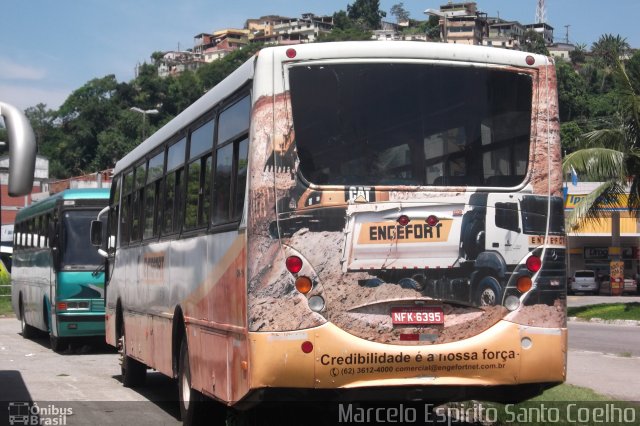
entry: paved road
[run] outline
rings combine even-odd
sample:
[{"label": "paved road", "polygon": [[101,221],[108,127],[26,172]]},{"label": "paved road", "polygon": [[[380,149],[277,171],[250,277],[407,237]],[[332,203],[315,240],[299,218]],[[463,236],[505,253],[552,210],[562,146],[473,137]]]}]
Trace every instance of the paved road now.
[{"label": "paved road", "polygon": [[[592,389],[599,393],[613,397],[621,400],[640,401],[640,326],[632,326],[574,322],[568,323],[569,331],[569,346],[567,383],[585,387]],[[575,307],[607,303],[623,303],[640,302],[640,296],[635,295],[613,296],[588,296],[579,294],[568,296],[568,307]]]},{"label": "paved road", "polygon": [[[104,425],[116,424],[155,425],[178,425],[177,388],[171,380],[158,373],[149,372],[146,386],[135,390],[124,388],[121,383],[117,353],[104,344],[73,348],[62,356],[51,351],[47,337],[31,340],[23,339],[19,333],[19,322],[14,318],[0,318],[0,425],[7,423],[8,404],[23,401],[36,401],[41,407],[53,412],[71,410],[72,414],[65,419],[67,425],[83,425],[87,424]],[[43,424],[59,416],[54,414],[41,416]]]},{"label": "paved road", "polygon": [[640,326],[611,325],[591,323],[569,322],[569,346],[567,383],[590,388],[601,394],[607,395],[619,400],[634,401],[640,401]]},{"label": "paved road", "polygon": [[640,302],[640,296],[636,295],[612,296],[595,296],[579,294],[567,296],[568,306],[571,307],[577,307],[591,305],[595,304],[614,303],[623,303]]},{"label": "paved road", "polygon": [[[71,348],[63,357],[51,351],[46,338],[30,340],[23,339],[19,333],[19,322],[14,318],[0,318],[0,425],[6,422],[7,405],[12,402],[25,401],[51,402],[55,409],[74,411],[65,420],[68,425],[101,424],[121,424],[178,425],[177,389],[174,382],[158,373],[149,372],[147,385],[135,390],[122,387],[117,354],[108,347],[101,345]],[[591,388],[599,392],[619,399],[640,401],[640,326],[625,326],[569,322],[568,383]],[[570,296],[569,305],[574,306],[579,303],[604,303],[613,300],[608,296]]]}]

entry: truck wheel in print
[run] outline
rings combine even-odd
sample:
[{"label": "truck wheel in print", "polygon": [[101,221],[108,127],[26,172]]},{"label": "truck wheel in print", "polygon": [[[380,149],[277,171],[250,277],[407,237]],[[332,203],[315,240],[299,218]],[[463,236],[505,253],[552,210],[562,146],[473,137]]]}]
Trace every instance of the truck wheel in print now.
[{"label": "truck wheel in print", "polygon": [[123,320],[120,336],[118,340],[118,350],[120,357],[120,361],[123,387],[135,387],[143,385],[146,379],[146,374],[147,366],[144,364],[132,358],[127,355],[126,346],[125,329],[124,322]]},{"label": "truck wheel in print", "polygon": [[500,302],[501,293],[502,293],[500,284],[497,279],[489,275],[480,279],[478,283],[477,290],[476,295],[477,293],[476,301],[479,306],[494,306]]},{"label": "truck wheel in print", "polygon": [[35,337],[36,332],[35,328],[28,324],[26,322],[23,304],[22,300],[20,297],[19,306],[19,310],[21,325],[21,333],[24,338],[29,339]]}]

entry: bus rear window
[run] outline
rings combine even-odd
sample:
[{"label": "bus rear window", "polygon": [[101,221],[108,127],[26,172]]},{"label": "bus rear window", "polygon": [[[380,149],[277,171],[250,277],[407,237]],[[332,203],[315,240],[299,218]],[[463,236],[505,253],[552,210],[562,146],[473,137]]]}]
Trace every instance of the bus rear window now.
[{"label": "bus rear window", "polygon": [[465,66],[394,63],[360,63],[356,64],[329,64],[291,67],[289,74],[292,111],[301,174],[309,181],[318,184],[361,185],[429,185],[434,186],[459,185],[510,187],[523,182],[527,169],[531,125],[532,79],[530,75],[504,70]]}]

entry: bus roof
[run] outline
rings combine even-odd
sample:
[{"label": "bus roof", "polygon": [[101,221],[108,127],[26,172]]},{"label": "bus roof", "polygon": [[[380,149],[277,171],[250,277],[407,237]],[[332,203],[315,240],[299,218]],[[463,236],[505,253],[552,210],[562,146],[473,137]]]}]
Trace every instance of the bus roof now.
[{"label": "bus roof", "polygon": [[84,188],[82,189],[68,189],[36,202],[18,211],[16,218],[16,222],[35,216],[43,212],[53,208],[58,200],[81,200],[102,199],[109,200],[110,188]]},{"label": "bus roof", "polygon": [[160,129],[144,141],[119,161],[115,164],[114,174],[118,173],[135,163],[157,147],[162,145],[165,141],[179,132],[196,118],[205,113],[218,103],[230,95],[253,77],[253,73],[254,59],[252,58],[239,67],[222,81],[211,89],[204,95],[179,114]]},{"label": "bus roof", "polygon": [[[116,163],[113,174],[118,174],[134,164],[182,130],[192,122],[253,78],[256,58],[264,56],[271,57],[273,61],[285,61],[296,62],[301,60],[346,59],[370,59],[393,60],[397,59],[438,60],[458,62],[481,63],[528,68],[535,68],[549,63],[551,59],[545,56],[526,52],[490,47],[455,44],[408,41],[354,41],[348,42],[315,43],[269,47],[265,48],[238,68],[222,81]],[[292,48],[296,53],[295,58],[288,58],[287,53]],[[534,64],[527,64],[526,57],[534,57]]]}]

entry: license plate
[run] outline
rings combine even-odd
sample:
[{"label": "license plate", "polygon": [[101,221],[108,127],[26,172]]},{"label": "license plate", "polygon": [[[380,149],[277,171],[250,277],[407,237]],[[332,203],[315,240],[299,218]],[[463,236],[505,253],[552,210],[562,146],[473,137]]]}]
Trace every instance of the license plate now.
[{"label": "license plate", "polygon": [[395,307],[391,309],[392,324],[397,325],[419,325],[444,324],[444,313],[442,307]]}]

